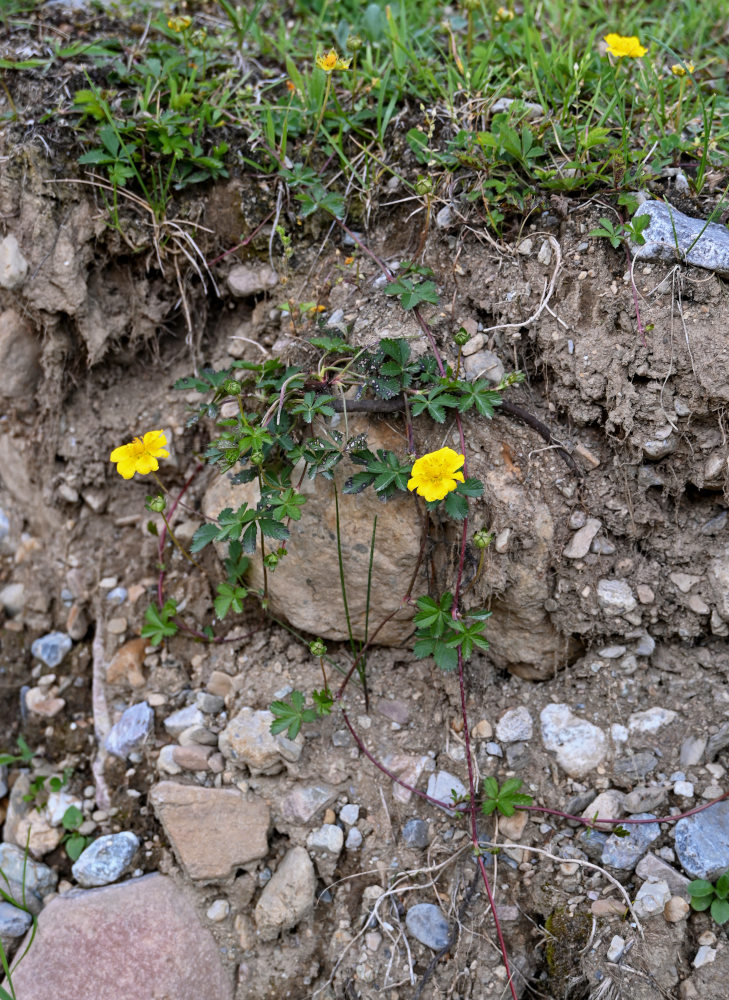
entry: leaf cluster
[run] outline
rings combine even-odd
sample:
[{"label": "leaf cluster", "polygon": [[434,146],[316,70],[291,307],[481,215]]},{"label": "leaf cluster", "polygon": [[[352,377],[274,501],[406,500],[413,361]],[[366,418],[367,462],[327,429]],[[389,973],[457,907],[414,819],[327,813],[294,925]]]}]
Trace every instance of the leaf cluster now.
[{"label": "leaf cluster", "polygon": [[690,906],[697,911],[709,910],[712,918],[716,924],[722,925],[729,921],[729,872],[722,874],[714,883],[704,879],[697,879],[690,882],[687,887],[690,898]]},{"label": "leaf cluster", "polygon": [[518,806],[531,806],[534,800],[530,795],[519,792],[523,784],[522,778],[509,778],[500,787],[496,777],[490,776],[483,779],[483,791],[484,799],[481,807],[482,813],[486,816],[496,812],[505,817],[509,817],[514,814]]},{"label": "leaf cluster", "polygon": [[456,618],[452,615],[453,595],[447,591],[438,601],[426,595],[419,597],[416,602],[418,610],[413,619],[417,627],[414,654],[420,659],[432,656],[440,670],[449,671],[457,669],[459,650],[464,661],[468,661],[476,649],[486,650],[489,644],[483,634],[485,623],[491,613],[483,609],[473,609]]},{"label": "leaf cluster", "polygon": [[275,701],[269,706],[274,718],[269,729],[274,736],[285,731],[289,739],[295,739],[304,723],[310,723],[321,717],[330,714],[333,704],[333,698],[327,689],[312,692],[312,705],[305,708],[306,696],[300,691],[296,690],[292,691],[286,700]]}]

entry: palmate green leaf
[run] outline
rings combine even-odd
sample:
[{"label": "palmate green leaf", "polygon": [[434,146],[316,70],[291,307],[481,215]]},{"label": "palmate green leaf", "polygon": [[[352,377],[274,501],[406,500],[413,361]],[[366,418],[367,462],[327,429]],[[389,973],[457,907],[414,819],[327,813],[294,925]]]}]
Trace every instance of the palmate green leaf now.
[{"label": "palmate green leaf", "polygon": [[149,640],[151,645],[158,646],[164,639],[175,635],[178,631],[178,626],[172,619],[176,616],[177,612],[176,602],[172,599],[168,599],[161,609],[154,603],[150,604],[145,613],[145,622],[141,630],[141,636]]},{"label": "palmate green leaf", "polygon": [[420,659],[432,656],[438,668],[446,672],[454,671],[458,665],[458,659],[457,650],[449,647],[444,640],[430,637],[416,639],[413,648],[414,654]]},{"label": "palmate green leaf", "polygon": [[529,806],[534,802],[532,797],[519,791],[523,784],[522,780],[518,778],[509,778],[500,788],[495,777],[489,776],[483,780],[482,786],[484,798],[481,809],[484,815],[489,816],[495,811],[506,817],[514,815],[517,806]]},{"label": "palmate green leaf", "polygon": [[247,590],[243,587],[228,583],[219,583],[217,586],[217,595],[214,601],[215,613],[221,621],[231,610],[236,613],[241,613],[243,609],[243,602],[247,596]]},{"label": "palmate green leaf", "polygon": [[306,497],[298,493],[292,488],[288,487],[280,496],[273,501],[273,517],[277,520],[281,521],[287,518],[297,521],[301,519],[302,513],[301,508],[306,502]]},{"label": "palmate green leaf", "polygon": [[426,280],[416,283],[411,279],[403,277],[389,283],[384,290],[387,295],[399,295],[401,307],[405,310],[415,309],[421,302],[428,302],[434,304],[439,303],[439,298],[435,284],[432,280]]},{"label": "palmate green leaf", "polygon": [[457,521],[464,520],[468,514],[468,503],[466,498],[455,491],[447,495],[444,504],[445,511],[450,517]]},{"label": "palmate green leaf", "polygon": [[451,609],[453,601],[453,595],[446,591],[438,602],[428,596],[422,596],[416,599],[416,604],[418,608],[413,620],[418,628],[419,637],[426,635],[437,638],[442,636],[451,629],[453,620],[451,616]]},{"label": "palmate green leaf", "polygon": [[459,412],[465,412],[474,407],[480,415],[490,419],[494,415],[495,409],[502,403],[502,396],[488,382],[482,379],[478,379],[472,383],[462,380],[451,384],[451,391],[458,391],[458,406]]},{"label": "palmate green leaf", "polygon": [[274,735],[286,731],[289,739],[295,739],[299,732],[302,724],[315,721],[317,714],[316,708],[304,708],[305,697],[302,692],[294,689],[289,696],[289,701],[275,701],[270,706],[270,710],[275,717],[270,726],[270,732]]},{"label": "palmate green leaf", "polygon": [[412,415],[417,416],[425,412],[434,420],[439,423],[444,423],[446,415],[446,408],[453,408],[459,406],[459,400],[453,395],[440,386],[425,393],[414,396],[411,403]]}]

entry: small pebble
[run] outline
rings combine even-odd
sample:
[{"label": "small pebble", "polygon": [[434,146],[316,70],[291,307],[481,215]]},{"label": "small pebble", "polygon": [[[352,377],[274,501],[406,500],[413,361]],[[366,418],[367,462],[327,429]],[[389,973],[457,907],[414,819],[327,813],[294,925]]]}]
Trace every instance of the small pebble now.
[{"label": "small pebble", "polygon": [[349,831],[346,839],[345,846],[346,850],[354,850],[359,848],[363,841],[363,836],[360,830],[356,827],[352,827]]},{"label": "small pebble", "polygon": [[73,643],[71,639],[67,634],[59,632],[51,632],[35,640],[31,646],[31,654],[52,669],[60,665],[67,653],[71,650]]},{"label": "small pebble", "polygon": [[214,901],[207,909],[206,914],[209,919],[214,922],[221,922],[227,917],[230,911],[230,905],[227,900],[222,898]]},{"label": "small pebble", "polygon": [[420,942],[435,951],[442,949],[449,943],[449,923],[439,906],[429,903],[419,903],[410,907],[405,918],[406,926],[410,934]]},{"label": "small pebble", "polygon": [[339,817],[347,826],[351,826],[355,824],[359,818],[360,806],[356,804],[347,804],[340,809]]}]

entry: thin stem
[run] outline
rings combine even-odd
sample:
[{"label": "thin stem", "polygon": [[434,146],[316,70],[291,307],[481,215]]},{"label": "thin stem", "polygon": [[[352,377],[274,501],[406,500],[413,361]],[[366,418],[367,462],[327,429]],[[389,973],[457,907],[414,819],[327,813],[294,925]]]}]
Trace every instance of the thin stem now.
[{"label": "thin stem", "polygon": [[181,544],[175,535],[172,529],[168,519],[165,513],[161,511],[161,515],[171,540],[181,554],[193,565],[202,571],[202,568],[198,562],[191,556]]},{"label": "thin stem", "polygon": [[[263,608],[266,609],[268,601],[268,581],[264,535],[262,530],[259,525],[261,545],[263,578],[264,582],[264,589],[262,603]],[[263,485],[261,467],[258,465],[257,470],[260,495],[263,496]]]}]

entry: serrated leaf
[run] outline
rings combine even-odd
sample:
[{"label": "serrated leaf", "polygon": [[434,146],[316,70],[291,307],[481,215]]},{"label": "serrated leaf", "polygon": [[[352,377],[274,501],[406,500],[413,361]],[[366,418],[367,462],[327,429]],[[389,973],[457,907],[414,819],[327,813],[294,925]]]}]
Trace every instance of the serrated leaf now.
[{"label": "serrated leaf", "polygon": [[445,510],[448,515],[455,520],[464,520],[468,514],[468,503],[466,497],[462,496],[458,493],[454,491],[447,495],[444,505]]},{"label": "serrated leaf", "polygon": [[198,528],[194,534],[190,548],[192,554],[199,552],[217,537],[219,527],[215,524],[205,523]]},{"label": "serrated leaf", "polygon": [[342,492],[345,494],[356,495],[362,492],[375,481],[375,475],[367,472],[359,472],[345,482]]}]

